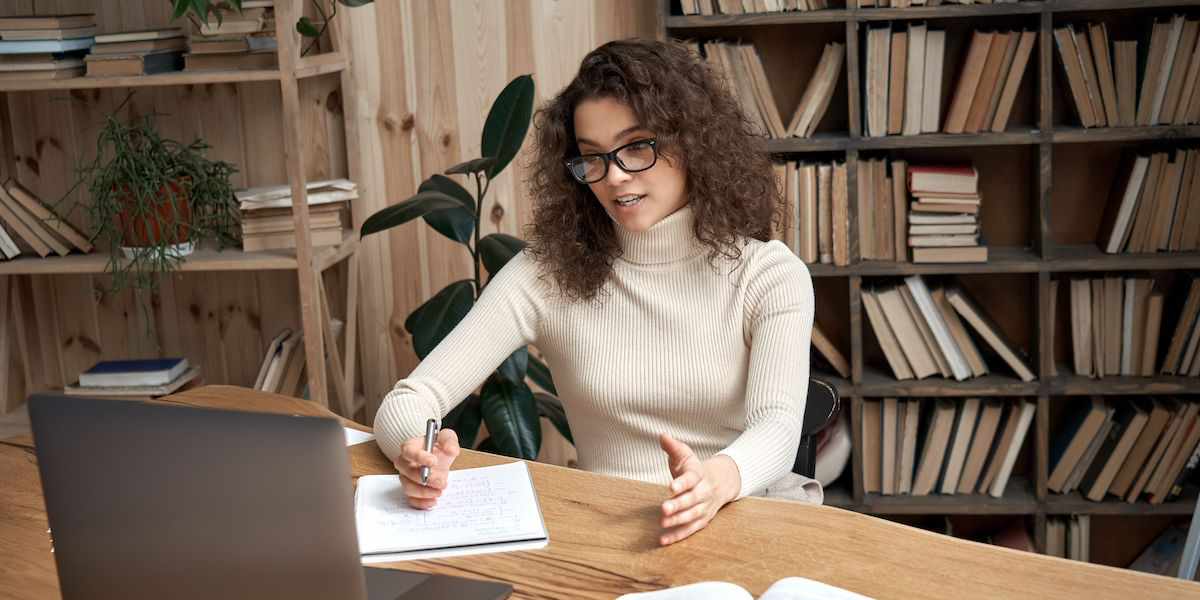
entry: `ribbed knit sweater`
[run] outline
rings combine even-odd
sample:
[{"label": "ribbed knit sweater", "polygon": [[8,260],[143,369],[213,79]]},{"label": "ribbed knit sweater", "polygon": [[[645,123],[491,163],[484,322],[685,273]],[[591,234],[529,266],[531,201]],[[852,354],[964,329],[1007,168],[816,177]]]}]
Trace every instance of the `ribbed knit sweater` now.
[{"label": "ribbed knit sweater", "polygon": [[549,365],[572,432],[581,469],[666,485],[672,478],[657,436],[664,432],[689,445],[701,460],[721,453],[732,457],[742,478],[739,498],[759,492],[790,472],[798,444],[807,391],[814,297],[806,266],[779,241],[745,240],[740,261],[720,259],[713,269],[693,233],[694,213],[687,205],[645,231],[633,234],[613,223],[623,250],[596,301],[569,301],[538,276],[538,264],[524,252],[516,256],[489,282],[476,305],[451,333],[385,397],[374,424],[380,449],[394,461],[405,439],[422,435],[427,418],[441,418],[472,392],[515,350],[530,343],[539,349]]}]

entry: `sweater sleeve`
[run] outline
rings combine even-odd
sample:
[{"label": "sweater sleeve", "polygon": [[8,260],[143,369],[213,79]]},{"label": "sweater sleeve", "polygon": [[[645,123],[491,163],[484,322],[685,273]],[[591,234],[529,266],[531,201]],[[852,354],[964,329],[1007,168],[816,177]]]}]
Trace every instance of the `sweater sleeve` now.
[{"label": "sweater sleeve", "polygon": [[489,282],[478,301],[463,319],[407,377],[399,381],[384,398],[374,422],[374,431],[380,448],[388,458],[394,461],[406,439],[424,434],[425,422],[430,418],[441,419],[480,385],[514,351],[535,341],[543,306],[536,264],[526,253],[514,257]]},{"label": "sweater sleeve", "polygon": [[790,471],[796,455],[807,398],[810,342],[814,315],[814,292],[807,267],[780,242],[772,241],[762,246],[748,267],[745,314],[748,321],[747,329],[751,345],[745,403],[745,428],[743,433],[718,454],[729,455],[738,467],[741,479],[739,498],[759,492]]}]

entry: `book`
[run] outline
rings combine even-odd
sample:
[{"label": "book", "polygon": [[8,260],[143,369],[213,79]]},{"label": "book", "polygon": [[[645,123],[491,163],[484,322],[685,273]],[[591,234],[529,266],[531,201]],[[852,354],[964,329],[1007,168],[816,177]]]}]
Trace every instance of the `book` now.
[{"label": "book", "polygon": [[85,68],[79,67],[77,68],[70,68],[43,70],[6,71],[0,70],[0,81],[43,80],[55,80],[68,79],[85,76]]},{"label": "book", "polygon": [[788,128],[792,135],[800,137],[811,137],[828,108],[842,70],[845,53],[845,44],[836,42],[825,44],[815,72],[811,76]]},{"label": "book", "polygon": [[[294,232],[285,232],[281,233],[253,234],[244,234],[242,239],[244,252],[251,252],[292,249],[296,247],[296,237]],[[323,246],[336,245],[341,243],[345,234],[341,227],[327,229],[316,229],[310,230],[310,242],[312,246]]]},{"label": "book", "polygon": [[880,306],[879,301],[874,291],[862,290],[862,297],[863,307],[868,319],[895,378],[898,380],[913,379],[913,374],[894,334]]},{"label": "book", "polygon": [[0,30],[32,30],[65,29],[92,26],[96,24],[95,15],[91,13],[78,13],[74,14],[0,17]]},{"label": "book", "polygon": [[970,493],[976,490],[994,440],[997,435],[1004,409],[1004,402],[998,399],[989,398],[982,401],[982,406],[979,410],[979,416],[956,489],[956,493]]},{"label": "book", "polygon": [[1117,405],[1114,417],[1114,426],[1110,429],[1096,458],[1083,477],[1081,484],[1081,491],[1088,500],[1099,501],[1103,499],[1116,476],[1118,471],[1149,419],[1149,411],[1145,405],[1132,403]]},{"label": "book", "polygon": [[278,57],[276,52],[247,52],[200,54],[188,53],[183,55],[184,59],[184,69],[189,71],[198,70],[229,70],[252,69],[270,69],[278,67]]},{"label": "book", "polygon": [[896,438],[898,431],[899,408],[897,399],[892,397],[882,399],[882,407],[880,429],[880,466],[881,493],[885,495],[893,495],[897,493],[895,464],[896,458]]},{"label": "book", "polygon": [[937,490],[942,494],[955,494],[966,462],[968,450],[971,444],[978,419],[981,402],[981,398],[967,398],[962,400],[956,418],[956,422]]},{"label": "book", "polygon": [[262,390],[267,377],[267,373],[274,361],[277,361],[282,343],[292,335],[292,329],[286,326],[276,334],[269,343],[254,384],[253,389]]},{"label": "book", "polygon": [[828,337],[824,333],[815,322],[812,331],[812,344],[841,377],[846,378],[850,378],[850,367],[845,355],[841,353]]},{"label": "book", "polygon": [[973,100],[980,81],[991,44],[994,32],[974,31],[960,70],[954,92],[943,127],[943,133],[963,133]]},{"label": "book", "polygon": [[934,195],[942,196],[963,195],[969,200],[977,201],[978,185],[978,172],[976,168],[970,165],[910,165],[907,171],[908,190],[915,196]]},{"label": "book", "polygon": [[862,404],[862,433],[863,487],[864,493],[882,493],[882,440],[883,402],[879,400],[864,400]]},{"label": "book", "polygon": [[394,475],[366,475],[358,478],[355,498],[355,517],[360,551],[364,564],[539,548],[546,547],[549,538],[527,465],[522,460],[499,465],[449,471],[447,486],[432,510],[420,510],[409,507],[400,479]]},{"label": "book", "polygon": [[85,65],[83,54],[63,53],[41,53],[29,55],[0,55],[0,72],[29,71],[54,71],[79,68]]},{"label": "book", "polygon": [[15,258],[21,254],[21,250],[17,245],[15,241],[1,224],[0,226],[0,255],[5,259],[10,259]]},{"label": "book", "polygon": [[1025,30],[1020,32],[1015,52],[1005,78],[1003,86],[999,88],[998,102],[990,124],[990,131],[995,132],[1003,132],[1007,127],[1016,96],[1028,65],[1037,35],[1037,30]]},{"label": "book", "polygon": [[[730,582],[704,581],[654,591],[630,593],[620,596],[615,600],[755,600],[753,595],[741,586]],[[758,600],[873,600],[866,596],[818,581],[796,576],[776,580],[762,595],[758,596]]]},{"label": "book", "polygon": [[939,129],[939,119],[941,112],[941,97],[946,31],[931,29],[926,32],[922,99],[921,114],[921,133],[937,133]]},{"label": "book", "polygon": [[36,234],[26,221],[18,216],[14,209],[19,207],[11,207],[5,202],[0,202],[0,222],[6,226],[38,255],[44,257],[50,254],[51,249],[40,236]]},{"label": "book", "polygon": [[1148,400],[1149,418],[1110,485],[1108,492],[1123,498],[1133,484],[1136,477],[1149,456],[1155,444],[1160,438],[1167,427],[1168,423],[1172,416],[1167,407],[1161,402],[1155,399]]},{"label": "book", "polygon": [[[262,186],[234,191],[241,210],[252,210],[266,208],[284,208],[292,206],[291,191],[290,185]],[[357,184],[346,179],[307,181],[306,187],[308,204],[312,205],[346,201],[357,197]]]},{"label": "book", "polygon": [[1052,491],[1062,493],[1066,488],[1067,481],[1075,467],[1083,457],[1087,448],[1100,430],[1105,419],[1107,407],[1102,399],[1094,397],[1088,402],[1077,402],[1072,404],[1070,411],[1056,430],[1050,443],[1048,455],[1050,470],[1046,487]]},{"label": "book", "polygon": [[0,30],[0,39],[5,40],[63,40],[93,37],[96,31],[96,27],[92,25],[83,27],[62,29],[26,30]]},{"label": "book", "polygon": [[121,76],[150,74],[180,70],[182,54],[177,51],[168,51],[159,53],[135,54],[92,54],[86,58],[88,77],[103,76]]},{"label": "book", "polygon": [[68,247],[58,240],[45,225],[43,221],[17,201],[6,191],[0,188],[0,204],[4,204],[7,212],[15,215],[34,236],[60,256],[65,256],[69,251]]},{"label": "book", "polygon": [[77,382],[64,386],[63,395],[85,397],[134,399],[144,399],[160,397],[178,392],[202,384],[200,376],[201,370],[198,365],[192,365],[170,381],[160,385],[141,385],[96,387],[82,385]]},{"label": "book", "polygon": [[943,398],[936,400],[929,417],[930,421],[914,476],[911,495],[927,495],[933,491],[938,479],[955,422],[957,407],[953,400]]},{"label": "book", "polygon": [[188,368],[187,358],[168,358],[162,359],[100,361],[79,375],[79,385],[83,387],[110,387],[155,386],[170,383]]},{"label": "book", "polygon": [[919,275],[915,275],[905,278],[905,284],[911,293],[923,319],[928,326],[936,342],[937,346],[947,361],[953,377],[960,381],[967,379],[972,375],[971,370],[964,355],[960,350],[949,328],[937,306],[931,293],[924,281]]},{"label": "book", "polygon": [[181,51],[188,47],[186,39],[178,38],[172,38],[138,41],[116,42],[94,45],[91,50],[91,55],[124,54],[151,54],[169,51]]},{"label": "book", "polygon": [[1129,569],[1153,574],[1173,576],[1176,574],[1169,570],[1169,566],[1182,554],[1188,533],[1181,525],[1170,525],[1128,565]]},{"label": "book", "polygon": [[984,246],[970,246],[968,247],[919,247],[911,249],[912,262],[917,263],[965,263],[988,262],[988,248]]},{"label": "book", "polygon": [[946,296],[948,301],[963,318],[1013,370],[1022,381],[1029,382],[1035,379],[1033,371],[1027,363],[1022,351],[1011,343],[1003,334],[998,327],[976,304],[961,288],[953,287],[946,290]]},{"label": "book", "polygon": [[1000,461],[1000,465],[987,490],[988,494],[996,499],[1002,497],[1019,453],[1034,417],[1036,405],[1033,401],[1023,401],[1013,406],[1014,412],[1011,418],[1015,418],[1016,422],[1011,437],[1003,448],[1003,453],[993,458]]},{"label": "book", "polygon": [[102,34],[94,36],[96,45],[124,42],[130,42],[160,40],[175,38],[181,38],[183,34],[182,30],[178,28],[165,28],[163,29],[155,29],[137,30]]},{"label": "book", "polygon": [[905,78],[906,87],[905,94],[905,108],[902,129],[902,135],[916,135],[921,133],[923,124],[924,88],[924,80],[928,26],[924,23],[908,23],[908,48],[906,54],[907,62]]},{"label": "book", "polygon": [[25,54],[48,53],[61,53],[89,49],[93,44],[92,37],[74,39],[58,40],[0,40],[0,54]]}]

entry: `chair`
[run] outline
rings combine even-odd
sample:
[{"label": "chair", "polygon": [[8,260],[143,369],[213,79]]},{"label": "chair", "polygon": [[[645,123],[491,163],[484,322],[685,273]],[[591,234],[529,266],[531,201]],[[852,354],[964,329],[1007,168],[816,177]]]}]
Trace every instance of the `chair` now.
[{"label": "chair", "polygon": [[835,420],[840,410],[840,399],[836,388],[827,382],[817,379],[810,379],[805,413],[803,417],[802,434],[792,472],[811,478],[815,477],[816,457],[816,435]]}]

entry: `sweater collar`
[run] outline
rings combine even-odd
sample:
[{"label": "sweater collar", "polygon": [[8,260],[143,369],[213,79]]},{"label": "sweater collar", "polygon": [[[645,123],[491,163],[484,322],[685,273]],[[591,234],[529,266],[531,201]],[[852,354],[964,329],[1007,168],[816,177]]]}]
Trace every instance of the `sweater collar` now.
[{"label": "sweater collar", "polygon": [[643,232],[633,233],[626,230],[614,221],[613,225],[622,249],[621,259],[632,264],[645,265],[660,265],[678,261],[694,256],[702,249],[694,235],[695,214],[689,205],[684,205],[680,209],[664,218]]}]

